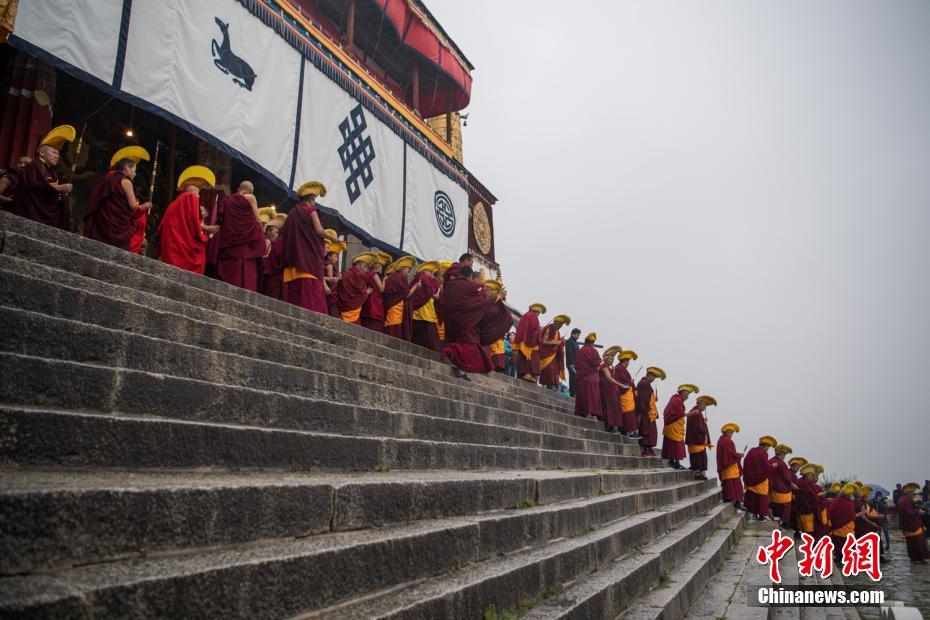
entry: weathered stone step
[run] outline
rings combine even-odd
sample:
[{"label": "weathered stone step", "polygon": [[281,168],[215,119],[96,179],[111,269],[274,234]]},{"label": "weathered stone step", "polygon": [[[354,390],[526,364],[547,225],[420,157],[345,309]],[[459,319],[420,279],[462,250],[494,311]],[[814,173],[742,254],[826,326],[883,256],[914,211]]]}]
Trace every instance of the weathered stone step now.
[{"label": "weathered stone step", "polygon": [[[511,570],[538,574],[548,562],[562,565],[562,574],[585,571],[587,563],[597,558],[616,557],[635,542],[656,536],[716,502],[716,491],[704,491],[707,483],[691,482],[663,490],[639,491],[527,509],[485,514],[470,518],[441,519],[379,529],[332,533],[301,539],[240,546],[173,556],[101,564],[30,577],[11,577],[0,580],[0,613],[21,613],[37,616],[64,616],[77,609],[95,618],[156,617],[279,618],[333,604],[376,590],[443,573],[505,553],[536,547],[536,551],[522,552],[496,564],[522,562]],[[491,601],[504,580],[501,576],[483,592]],[[615,524],[584,537],[590,528],[615,520]],[[546,541],[573,536],[577,537],[553,544]],[[668,511],[655,511],[656,506],[668,507]]]},{"label": "weathered stone step", "polygon": [[[154,294],[100,281],[0,254],[0,297],[6,305],[51,315],[143,334],[161,339],[194,344],[211,348],[248,350],[250,356],[265,359],[296,359],[344,372],[352,372],[356,363],[383,368],[387,365],[414,380],[426,377],[436,383],[450,385],[454,391],[477,390],[486,396],[519,400],[531,405],[569,414],[574,401],[562,398],[553,402],[539,397],[537,386],[530,389],[507,386],[505,381],[481,376],[474,377],[471,385],[452,377],[447,365],[381,347],[372,347],[370,343],[330,330],[318,329],[317,340],[303,333],[306,324],[292,325],[288,331],[218,313],[206,307],[187,304]],[[578,419],[572,424],[591,429],[591,422]]]},{"label": "weathered stone step", "polygon": [[584,535],[553,542],[531,551],[505,556],[451,573],[365,599],[307,614],[306,618],[431,618],[460,619],[479,618],[493,608],[500,614],[527,607],[528,601],[541,599],[575,580],[589,581],[591,574],[600,574],[619,558],[630,554],[640,547],[664,538],[668,532],[714,508],[717,503],[717,492],[710,492],[693,499],[662,505],[661,509],[622,518],[597,528],[590,528]]},{"label": "weathered stone step", "polygon": [[543,505],[633,490],[655,489],[690,482],[688,473],[669,470],[565,472],[560,471],[500,472],[398,472],[352,474],[228,473],[36,470],[0,469],[0,515],[5,525],[0,540],[0,575],[23,574],[173,549],[235,544],[263,539],[286,538],[373,527],[416,520],[469,515],[525,505]]},{"label": "weathered stone step", "polygon": [[[194,274],[72,234],[0,213],[0,231],[4,231],[3,254],[16,257],[133,289],[146,291],[251,321],[260,320],[262,325],[271,325],[292,332],[308,332],[319,335],[320,340],[336,343],[352,339],[351,349],[376,349],[383,358],[395,359],[400,351],[408,363],[415,358],[435,369],[439,361],[436,354],[415,345],[325,316],[309,312],[295,306]],[[479,382],[516,392],[550,407],[570,409],[572,405],[563,398],[538,387],[497,374],[477,378]]]},{"label": "weathered stone step", "polygon": [[[0,350],[33,356],[109,365],[200,380],[212,383],[257,388],[316,399],[366,403],[389,411],[424,413],[460,409],[467,406],[486,407],[512,412],[513,425],[538,429],[541,419],[556,421],[559,434],[589,438],[636,448],[631,442],[624,442],[616,435],[584,429],[573,424],[575,417],[482,394],[457,386],[446,386],[423,377],[410,376],[401,369],[353,362],[345,358],[328,358],[305,349],[272,342],[265,347],[253,337],[228,330],[217,330],[216,341],[207,340],[195,324],[181,334],[190,334],[190,343],[163,340],[139,334],[2,306],[0,310]],[[182,319],[172,319],[170,324],[182,331],[187,326]]]},{"label": "weathered stone step", "polygon": [[[535,448],[633,457],[639,454],[635,446],[617,442],[603,442],[517,428],[501,424],[508,416],[499,416],[484,422],[475,422],[455,416],[418,414],[340,404],[336,402],[171,376],[158,371],[150,372],[111,367],[97,363],[67,361],[0,352],[0,363],[9,369],[0,376],[0,403],[24,406],[38,405],[60,409],[147,416],[230,425],[329,433],[350,436],[422,439],[468,443],[490,446]],[[319,382],[321,395],[353,403],[359,397],[328,391],[337,380]],[[158,358],[164,351],[142,347],[137,352],[141,360]],[[287,375],[269,373],[263,377],[272,384],[282,381]],[[417,393],[406,393],[405,397],[412,407],[417,407]],[[67,381],[42,381],[48,377],[67,377]],[[196,374],[196,364],[183,365]],[[94,348],[94,340],[88,340],[87,351]],[[4,324],[10,313],[3,313],[0,322]]]},{"label": "weathered stone step", "polygon": [[[636,600],[619,616],[617,620],[680,620],[685,617],[692,605],[702,596],[705,586],[722,564],[730,551],[735,545],[744,520],[741,514],[731,516],[716,527],[716,531],[700,533],[707,538],[700,546],[684,557],[658,549],[660,564],[660,583],[649,592]],[[614,617],[608,609],[603,617]],[[665,545],[668,541],[663,541],[658,547]]]},{"label": "weathered stone step", "polygon": [[[140,415],[86,413],[63,410],[2,406],[0,410],[0,428],[4,428],[4,441],[0,443],[0,464],[47,467],[52,466],[118,468],[187,468],[317,470],[369,471],[391,469],[419,470],[430,469],[644,469],[657,467],[658,459],[505,446],[377,437],[361,437],[200,421],[176,420]],[[76,389],[91,389],[95,387],[82,382]],[[34,377],[33,382],[45,382],[43,377]]]}]

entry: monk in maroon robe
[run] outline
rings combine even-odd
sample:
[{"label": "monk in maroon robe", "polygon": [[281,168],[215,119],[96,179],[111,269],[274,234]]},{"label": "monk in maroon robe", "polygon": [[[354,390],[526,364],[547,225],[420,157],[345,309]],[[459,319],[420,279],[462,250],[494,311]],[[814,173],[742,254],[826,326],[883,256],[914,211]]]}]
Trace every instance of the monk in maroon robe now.
[{"label": "monk in maroon robe", "polygon": [[229,284],[257,292],[259,285],[259,265],[266,252],[266,241],[262,228],[256,199],[253,194],[253,185],[248,181],[242,181],[237,192],[223,199],[221,209],[223,215],[219,233],[219,253],[217,261],[217,272],[219,279]]},{"label": "monk in maroon robe", "polygon": [[324,281],[326,292],[326,299],[329,315],[337,318],[340,316],[338,306],[338,290],[342,277],[340,270],[340,254],[342,250],[340,243],[328,249],[325,255],[324,264]]},{"label": "monk in maroon robe", "polygon": [[638,355],[633,351],[627,350],[620,353],[619,360],[614,369],[614,378],[620,385],[620,392],[619,396],[621,421],[620,430],[623,435],[633,438],[639,438],[636,399],[633,379],[628,368],[631,360],[638,359]]},{"label": "monk in maroon robe", "polygon": [[729,422],[723,426],[721,430],[722,434],[717,443],[717,455],[716,453],[718,475],[721,482],[722,500],[732,502],[739,508],[744,498],[744,492],[741,479],[741,461],[743,454],[737,451],[732,438],[733,434],[739,431],[739,426]]},{"label": "monk in maroon robe", "polygon": [[[540,366],[539,347],[540,336],[539,315],[545,312],[545,307],[541,304],[533,304],[528,311],[523,315],[518,323],[514,341],[512,346],[513,354],[516,359],[518,375],[521,379],[536,382],[541,372]],[[598,364],[601,359],[598,355]]]},{"label": "monk in maroon robe", "polygon": [[853,502],[856,510],[855,533],[857,538],[869,533],[877,533],[881,536],[882,526],[885,516],[879,513],[872,504],[872,487],[866,486],[858,491],[858,498]]},{"label": "monk in maroon robe", "polygon": [[159,259],[165,263],[194,273],[203,274],[206,266],[207,229],[216,231],[217,227],[206,227],[202,221],[198,187],[188,185],[167,208],[161,219],[157,233],[159,245]]},{"label": "monk in maroon robe", "polygon": [[620,347],[611,347],[605,351],[602,362],[598,371],[599,389],[601,400],[601,406],[606,432],[618,433],[620,428],[620,384],[614,377],[612,365],[615,357]]},{"label": "monk in maroon robe", "polygon": [[361,325],[361,317],[362,307],[371,291],[368,286],[367,271],[368,267],[374,259],[373,255],[366,252],[353,257],[352,265],[343,275],[337,294],[337,304],[341,319],[348,323]]},{"label": "monk in maroon robe", "polygon": [[23,156],[18,159],[16,167],[4,171],[0,176],[0,210],[8,211],[12,210],[13,197],[19,184],[21,171],[24,167],[32,162],[32,157]]},{"label": "monk in maroon robe", "polygon": [[304,199],[289,214],[281,230],[283,271],[282,276],[282,294],[285,301],[312,311],[324,314],[328,313],[323,282],[323,261],[325,254],[325,239],[338,244],[339,238],[324,230],[320,222],[315,202],[317,196],[325,196],[325,187],[319,182],[309,182],[298,188],[298,194]]},{"label": "monk in maroon robe", "polygon": [[18,178],[18,185],[14,195],[11,210],[15,214],[44,224],[66,230],[70,230],[70,199],[69,194],[73,189],[71,183],[60,183],[54,168],[59,162],[59,150],[45,144],[39,148],[39,156],[20,171]]},{"label": "monk in maroon robe", "polygon": [[652,384],[657,378],[664,380],[666,376],[664,371],[657,367],[649,367],[644,377],[638,384],[636,390],[636,408],[639,421],[639,445],[643,448],[641,456],[655,456],[653,448],[657,445],[658,433],[656,421],[658,417],[657,396]]},{"label": "monk in maroon robe", "polygon": [[856,491],[856,486],[852,484],[847,484],[842,489],[840,493],[829,503],[828,516],[831,526],[831,534],[836,552],[839,553],[846,541],[847,535],[855,533],[855,526],[856,510],[852,498]]},{"label": "monk in maroon robe", "polygon": [[603,419],[599,383],[599,376],[602,360],[595,347],[596,333],[591,333],[586,336],[584,344],[577,353],[575,364],[577,387],[575,401],[575,414],[582,417],[588,417],[592,416]]},{"label": "monk in maroon robe", "polygon": [[706,480],[706,471],[708,467],[707,451],[712,447],[709,437],[709,432],[704,414],[707,406],[717,404],[715,398],[708,396],[702,396],[697,399],[696,405],[687,413],[686,422],[685,443],[687,447],[689,456],[689,469],[695,472],[695,479]]},{"label": "monk in maroon robe", "polygon": [[910,483],[902,486],[902,494],[898,502],[897,509],[900,527],[904,535],[906,543],[908,556],[913,563],[926,562],[930,557],[922,517],[926,509],[918,509],[915,504],[914,499],[915,492],[921,487],[916,483]]},{"label": "monk in maroon robe", "polygon": [[446,333],[446,343],[442,348],[440,359],[449,362],[457,376],[467,380],[468,372],[486,374],[494,369],[486,348],[482,343],[482,336],[487,340],[497,340],[506,332],[482,334],[478,325],[485,316],[496,314],[505,296],[504,290],[493,296],[487,295],[478,284],[470,280],[471,267],[462,267],[461,277],[455,277],[444,284],[442,291],[443,320]]},{"label": "monk in maroon robe", "polygon": [[560,334],[561,327],[570,323],[570,318],[565,315],[558,315],[541,330],[539,341],[539,351],[538,355],[540,364],[539,383],[551,389],[558,390],[564,377],[565,361],[565,343]]},{"label": "monk in maroon robe", "polygon": [[142,254],[145,248],[146,233],[148,214],[146,210],[142,209],[136,210],[135,231],[130,241],[130,252],[136,254]]},{"label": "monk in maroon robe", "polygon": [[420,264],[411,283],[416,289],[406,303],[411,313],[411,341],[424,348],[439,352],[442,347],[437,326],[438,318],[436,303],[440,285],[433,274],[438,268],[438,264],[432,261]]},{"label": "monk in maroon robe", "polygon": [[777,445],[776,441],[768,435],[760,438],[759,445],[749,450],[743,460],[743,481],[745,488],[745,506],[748,512],[752,513],[758,521],[768,517],[769,513],[768,499],[771,468],[769,461],[768,448]]},{"label": "monk in maroon robe", "polygon": [[129,159],[123,159],[118,161],[107,173],[103,180],[97,184],[91,194],[84,216],[84,236],[127,251],[131,251],[131,241],[136,232],[137,211],[147,212],[153,205],[149,202],[139,204],[132,181],[136,175],[136,163]]},{"label": "monk in maroon robe", "polygon": [[372,266],[366,274],[366,283],[371,292],[362,307],[361,320],[361,324],[365,327],[377,332],[383,332],[385,315],[383,297],[385,286],[381,276],[385,263],[379,259]]},{"label": "monk in maroon robe", "polygon": [[769,495],[769,505],[773,517],[778,518],[782,527],[787,528],[791,527],[791,511],[795,477],[785,460],[785,456],[791,451],[789,447],[782,444],[775,446],[775,455],[769,461],[771,469]]},{"label": "monk in maroon robe", "polygon": [[663,435],[662,458],[667,459],[668,465],[675,469],[685,469],[679,462],[685,457],[686,413],[685,402],[691,393],[698,391],[696,387],[690,384],[684,384],[678,387],[676,394],[672,395],[663,412]]},{"label": "monk in maroon robe", "polygon": [[263,264],[262,277],[263,294],[276,299],[280,299],[282,294],[282,287],[283,263],[282,258],[283,242],[280,235],[271,243],[271,249]]},{"label": "monk in maroon robe", "polygon": [[412,314],[407,307],[407,302],[410,297],[420,285],[411,285],[408,279],[409,272],[416,259],[412,257],[402,257],[393,262],[386,271],[387,277],[384,285],[383,302],[385,310],[384,332],[398,339],[409,341],[412,335]]}]

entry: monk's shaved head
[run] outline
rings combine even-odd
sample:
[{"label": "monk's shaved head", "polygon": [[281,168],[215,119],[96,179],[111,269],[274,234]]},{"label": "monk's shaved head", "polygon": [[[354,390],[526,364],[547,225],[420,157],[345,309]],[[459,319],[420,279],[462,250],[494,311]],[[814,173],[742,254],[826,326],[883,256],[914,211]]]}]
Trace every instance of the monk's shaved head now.
[{"label": "monk's shaved head", "polygon": [[32,158],[27,156],[20,156],[17,161],[17,168],[21,169],[32,162]]},{"label": "monk's shaved head", "polygon": [[39,154],[44,161],[53,166],[58,163],[60,156],[59,150],[49,145],[44,145],[39,148]]},{"label": "monk's shaved head", "polygon": [[183,191],[195,194],[195,195],[199,195],[200,191],[200,188],[195,185],[189,185],[185,187]]},{"label": "monk's shaved head", "polygon": [[253,184],[249,181],[242,181],[238,187],[238,192],[244,194],[250,194],[254,193],[254,188]]}]

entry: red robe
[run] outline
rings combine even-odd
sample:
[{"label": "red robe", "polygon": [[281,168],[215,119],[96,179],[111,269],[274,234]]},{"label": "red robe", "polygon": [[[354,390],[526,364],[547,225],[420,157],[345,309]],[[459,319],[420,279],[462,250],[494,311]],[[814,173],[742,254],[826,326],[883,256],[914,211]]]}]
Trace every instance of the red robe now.
[{"label": "red robe", "polygon": [[405,305],[405,311],[409,308],[412,331],[411,332],[411,341],[415,344],[431,350],[439,351],[442,347],[436,322],[415,320],[412,314],[429,303],[439,291],[439,283],[429,272],[418,272],[411,282],[411,286],[421,283],[420,287],[410,296]]},{"label": "red robe", "polygon": [[308,203],[300,203],[290,211],[280,234],[282,241],[282,259],[285,276],[288,269],[294,269],[299,274],[308,274],[313,278],[301,277],[282,284],[282,293],[285,300],[293,304],[318,313],[327,314],[326,298],[323,283],[323,264],[326,248],[323,238],[318,235],[314,229],[311,215],[316,212],[316,208]]},{"label": "red robe", "polygon": [[259,261],[265,254],[266,247],[261,225],[255,218],[250,202],[243,194],[235,193],[223,199],[221,209],[223,217],[218,234],[220,238],[217,271],[219,279],[229,284],[257,292],[259,281],[258,275]]},{"label": "red robe", "polygon": [[882,530],[880,526],[884,518],[884,515],[879,514],[868,503],[860,499],[853,502],[857,513],[864,509],[868,513],[872,513],[868,515],[869,521],[861,517],[856,517],[855,528],[855,535],[858,538],[868,533],[880,533]]},{"label": "red robe", "polygon": [[576,381],[575,414],[581,416],[593,415],[598,418],[603,418],[600,394],[598,374],[602,359],[593,344],[587,343],[580,348],[577,354],[575,363]]},{"label": "red robe", "polygon": [[744,492],[741,480],[739,475],[727,479],[723,478],[725,471],[732,471],[741,472],[740,456],[731,438],[723,434],[718,440],[716,450],[717,469],[721,482],[722,497],[724,501],[742,502],[744,498]]},{"label": "red robe", "polygon": [[[677,461],[685,458],[684,428],[686,412],[684,401],[678,393],[672,395],[663,413],[663,420],[664,424],[663,433],[662,458]],[[681,439],[670,437],[668,433],[677,433],[681,426]]]},{"label": "red robe", "polygon": [[264,260],[262,272],[263,276],[262,280],[263,294],[276,299],[280,299],[282,294],[282,276],[283,272],[282,249],[282,239],[280,235],[272,242],[270,253]]},{"label": "red robe", "polygon": [[[804,476],[795,482],[798,490],[794,492],[794,503],[797,513],[798,524],[799,530],[806,531],[811,534],[815,534],[819,531],[824,530],[825,526],[822,522],[819,506],[819,500],[817,496],[820,490],[818,485]],[[812,530],[809,531],[803,527],[802,518],[812,514]]]},{"label": "red robe", "polygon": [[362,307],[361,318],[361,322],[363,326],[374,331],[380,332],[384,332],[384,312],[383,297],[375,283],[374,277],[378,275],[376,271],[371,270],[366,273],[366,282],[368,287],[373,290],[366,300]]},{"label": "red robe", "polygon": [[766,488],[764,494],[754,491],[749,487],[756,487],[763,483],[768,483],[771,472],[771,467],[766,449],[760,446],[756,446],[747,452],[743,460],[743,482],[746,489],[745,504],[747,511],[759,516],[767,516],[769,512],[768,501],[768,489]]},{"label": "red robe", "polygon": [[638,383],[636,389],[636,414],[639,420],[639,431],[641,435],[639,441],[639,445],[647,449],[651,449],[657,445],[658,435],[656,420],[651,419],[650,415],[651,403],[654,393],[654,389],[650,381],[644,377]]},{"label": "red robe", "polygon": [[57,191],[51,187],[50,183],[58,183],[58,177],[54,170],[38,157],[19,172],[19,181],[17,189],[13,196],[11,211],[16,214],[41,223],[67,230],[70,230],[70,196]]},{"label": "red robe", "polygon": [[846,540],[845,536],[835,532],[841,531],[844,527],[854,534],[855,530],[855,526],[854,522],[856,513],[855,507],[851,499],[846,496],[841,494],[834,498],[830,503],[828,510],[828,516],[831,524],[830,526],[833,537],[834,543],[841,549]]},{"label": "red robe", "polygon": [[686,429],[685,442],[688,447],[690,467],[691,471],[704,472],[708,469],[707,453],[709,441],[709,433],[703,413],[696,406],[690,410],[686,420]]},{"label": "red robe", "polygon": [[143,251],[143,245],[145,240],[145,236],[147,224],[147,213],[145,209],[136,209],[135,227],[135,231],[130,241],[130,252],[137,254],[141,254]]},{"label": "red robe", "polygon": [[[622,399],[627,392],[634,389],[632,386],[634,385],[632,377],[629,372],[628,368],[622,363],[618,363],[614,368],[614,379],[619,382],[632,387],[626,388],[619,388],[619,393]],[[621,410],[621,430],[625,433],[632,433],[636,431],[638,427],[637,412],[634,399],[634,407],[630,410],[625,412]],[[635,399],[635,391],[633,395]]]},{"label": "red robe", "polygon": [[[564,358],[564,344],[554,323],[550,323],[543,328],[539,340],[539,357],[541,369],[539,375],[539,384],[546,386],[560,386],[565,365]],[[542,369],[542,360],[554,355],[552,360]],[[546,344],[546,341],[551,340],[559,336],[559,344]]]},{"label": "red robe", "polygon": [[538,315],[532,311],[528,311],[523,315],[518,323],[512,348],[517,361],[518,376],[530,375],[538,377],[540,375],[539,352],[538,348],[540,340]]},{"label": "red robe", "polygon": [[[497,307],[501,305],[495,297],[490,297],[475,283],[463,278],[455,278],[446,282],[441,293],[445,328],[446,342],[441,351],[441,360],[448,360],[460,371],[486,374],[493,370],[493,365],[486,349],[481,343],[482,335],[478,327],[483,317],[497,312]],[[484,334],[489,338],[496,336],[495,341],[505,334]]]},{"label": "red robe", "polygon": [[131,241],[136,231],[136,214],[131,206],[121,183],[127,178],[121,170],[110,169],[104,178],[93,188],[84,216],[84,236],[130,252]]},{"label": "red robe", "polygon": [[605,425],[609,428],[614,427],[619,428],[621,423],[620,415],[619,394],[619,387],[614,383],[606,378],[603,373],[605,368],[612,378],[614,370],[605,362],[602,363],[598,371],[599,387],[601,402],[601,407],[604,417]]},{"label": "red robe", "polygon": [[926,538],[924,534],[925,530],[921,517],[915,505],[913,496],[909,494],[903,494],[899,500],[897,508],[899,520],[899,525],[905,537],[908,555],[912,561],[918,561],[930,559]]},{"label": "red robe", "polygon": [[384,332],[396,338],[409,341],[412,333],[412,315],[407,309],[407,297],[410,286],[406,274],[399,270],[387,276],[383,298],[383,303],[386,321],[391,309],[400,303],[404,303],[403,319],[397,325],[384,325]]},{"label": "red robe", "polygon": [[358,310],[359,314],[358,320],[352,322],[356,324],[360,324],[361,308],[368,296],[368,287],[367,272],[354,265],[345,272],[338,288],[337,300],[337,304],[340,314]]},{"label": "red robe", "polygon": [[189,192],[181,192],[167,208],[161,219],[157,233],[161,261],[179,268],[200,274],[204,273],[206,262],[206,248],[208,239],[201,226],[199,197]]},{"label": "red robe", "polygon": [[791,507],[792,503],[790,499],[786,502],[778,501],[778,495],[786,494],[792,495],[792,487],[795,477],[789,467],[781,457],[775,456],[768,461],[771,467],[769,497],[769,502],[773,515],[780,518],[782,524],[789,524],[791,521]]}]

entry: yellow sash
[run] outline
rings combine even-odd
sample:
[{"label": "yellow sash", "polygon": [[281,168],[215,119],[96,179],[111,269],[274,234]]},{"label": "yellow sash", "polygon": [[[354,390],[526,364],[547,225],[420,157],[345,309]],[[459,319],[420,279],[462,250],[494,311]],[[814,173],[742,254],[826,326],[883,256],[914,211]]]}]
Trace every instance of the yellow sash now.
[{"label": "yellow sash", "polygon": [[294,267],[285,267],[282,276],[282,282],[286,283],[300,279],[317,279],[316,277],[309,273],[301,271]]},{"label": "yellow sash", "polygon": [[403,319],[404,301],[401,301],[396,304],[387,310],[385,317],[385,327],[399,325],[402,323]]},{"label": "yellow sash", "polygon": [[693,445],[689,444],[688,449],[689,453],[694,454],[706,451],[706,446],[702,444],[700,445]]},{"label": "yellow sash", "polygon": [[635,411],[635,397],[633,389],[630,389],[620,395],[620,407],[622,413],[627,413]]},{"label": "yellow sash", "polygon": [[497,355],[504,354],[505,350],[504,340],[502,339],[495,342],[490,345],[490,351],[492,355]]},{"label": "yellow sash", "polygon": [[649,414],[649,420],[653,422],[656,421],[658,417],[658,413],[656,405],[656,396],[654,392],[650,395]]},{"label": "yellow sash", "polygon": [[439,335],[440,340],[445,341],[445,330],[444,323],[440,322],[437,322],[437,331]]},{"label": "yellow sash", "polygon": [[663,428],[663,435],[668,438],[674,441],[683,441],[685,436],[685,419],[684,417],[669,424],[665,424]]},{"label": "yellow sash", "polygon": [[813,533],[814,529],[814,513],[808,514],[798,514],[798,522],[800,530],[807,533]]},{"label": "yellow sash", "polygon": [[769,481],[767,479],[756,485],[751,486],[747,486],[746,489],[755,493],[762,495],[768,496],[769,490]]},{"label": "yellow sash", "polygon": [[533,352],[538,350],[538,346],[530,346],[522,342],[514,343],[512,346],[513,351],[518,352],[527,360],[531,359]]},{"label": "yellow sash", "polygon": [[436,323],[438,322],[438,317],[435,308],[434,299],[428,299],[430,300],[418,309],[414,311],[413,316],[414,320]]},{"label": "yellow sash", "polygon": [[773,490],[769,492],[769,499],[770,503],[784,504],[792,502],[792,494],[790,491],[786,493],[781,493]]},{"label": "yellow sash", "polygon": [[822,508],[820,513],[821,515],[821,522],[829,528],[830,522],[828,515],[828,512],[826,508]]},{"label": "yellow sash", "polygon": [[340,313],[342,320],[348,323],[355,323],[359,321],[361,311],[361,307],[355,309],[347,311],[340,311]]},{"label": "yellow sash", "polygon": [[855,532],[855,519],[844,526],[838,529],[832,531],[833,536],[845,537],[847,534]]},{"label": "yellow sash", "polygon": [[914,531],[908,532],[904,532],[905,537],[910,537],[919,536],[923,535],[926,531],[924,527],[920,527],[919,529]]}]

